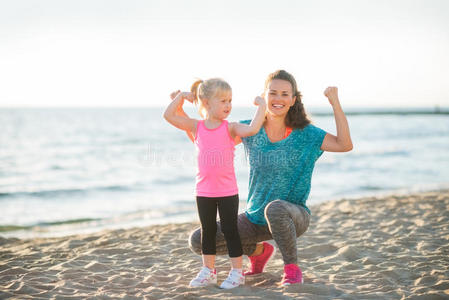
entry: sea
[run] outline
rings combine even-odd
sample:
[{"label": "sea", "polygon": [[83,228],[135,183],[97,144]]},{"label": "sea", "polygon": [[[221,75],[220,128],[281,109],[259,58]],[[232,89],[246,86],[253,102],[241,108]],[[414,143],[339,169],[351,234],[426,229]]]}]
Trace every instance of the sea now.
[{"label": "sea", "polygon": [[[160,224],[198,221],[194,193],[196,167],[194,146],[183,132],[167,123],[162,117],[164,107],[146,108],[0,108],[0,237],[28,238],[90,233],[106,229],[122,229]],[[444,189],[449,188],[449,108],[346,108],[354,149],[347,153],[324,153],[317,162],[313,174],[311,191],[307,202],[309,206],[327,201],[354,198]],[[244,211],[247,197],[249,169],[242,144],[237,145],[235,157],[235,166],[240,198],[240,211]],[[335,120],[330,108],[312,108],[308,111],[314,124],[330,133],[336,134]],[[251,119],[256,109],[249,107],[234,107],[229,121]]]}]

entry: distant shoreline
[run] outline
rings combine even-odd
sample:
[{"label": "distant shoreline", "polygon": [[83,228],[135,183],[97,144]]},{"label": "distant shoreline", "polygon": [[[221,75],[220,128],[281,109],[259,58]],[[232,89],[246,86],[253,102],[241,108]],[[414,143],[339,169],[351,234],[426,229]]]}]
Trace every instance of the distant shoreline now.
[{"label": "distant shoreline", "polygon": [[[345,106],[344,109],[346,115],[449,115],[449,106],[445,107],[438,106],[428,107],[410,107],[406,108],[394,107],[357,107]],[[22,107],[16,106],[18,107],[0,107],[0,111],[3,110],[134,110],[147,109],[151,110],[156,109],[161,110],[165,107],[154,106],[142,107],[122,107],[118,106],[110,107]],[[333,115],[331,108],[327,107],[315,107],[311,106],[305,109],[314,116],[326,116]],[[247,106],[234,106],[234,109],[252,109],[255,107]],[[195,108],[185,108],[187,111]]]}]

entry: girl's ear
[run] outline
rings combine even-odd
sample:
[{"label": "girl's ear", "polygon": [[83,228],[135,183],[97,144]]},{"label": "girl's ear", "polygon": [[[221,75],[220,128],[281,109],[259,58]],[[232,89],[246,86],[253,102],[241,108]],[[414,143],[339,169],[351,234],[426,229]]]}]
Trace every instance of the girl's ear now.
[{"label": "girl's ear", "polygon": [[205,98],[201,100],[203,105],[205,108],[209,108],[209,100]]}]

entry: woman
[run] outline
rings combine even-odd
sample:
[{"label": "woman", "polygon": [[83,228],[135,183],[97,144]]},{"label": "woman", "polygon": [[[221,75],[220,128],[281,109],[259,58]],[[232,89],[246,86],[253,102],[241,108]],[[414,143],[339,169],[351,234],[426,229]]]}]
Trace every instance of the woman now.
[{"label": "woman", "polygon": [[[274,247],[265,241],[273,239],[281,252],[284,263],[284,274],[281,283],[287,285],[303,282],[302,273],[298,265],[296,239],[308,229],[310,218],[310,210],[305,206],[310,189],[312,171],[316,161],[324,151],[345,152],[352,150],[352,144],[348,124],[338,98],[337,87],[328,87],[324,93],[333,107],[337,130],[337,136],[327,133],[311,124],[305,112],[295,79],[292,75],[281,69],[269,75],[265,84],[265,96],[267,103],[267,113],[264,125],[256,135],[242,139],[250,166],[249,192],[246,211],[238,216],[238,227],[244,254],[249,257],[251,265],[245,276],[262,273],[265,266],[274,253]],[[199,228],[190,234],[189,247],[196,253],[201,254],[201,233]],[[218,255],[227,253],[226,242],[217,223],[216,251]]]}]

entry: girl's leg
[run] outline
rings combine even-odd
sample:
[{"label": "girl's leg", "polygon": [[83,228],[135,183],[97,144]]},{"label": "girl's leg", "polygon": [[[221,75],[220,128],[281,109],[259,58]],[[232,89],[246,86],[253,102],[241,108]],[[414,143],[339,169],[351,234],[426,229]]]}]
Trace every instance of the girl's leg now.
[{"label": "girl's leg", "polygon": [[242,246],[238,230],[237,223],[238,210],[239,200],[238,195],[228,197],[224,197],[218,200],[218,209],[220,220],[221,230],[224,236],[228,250],[229,257],[231,258],[231,263],[233,268],[240,269],[242,268],[242,255],[243,253]]},{"label": "girl's leg", "polygon": [[[256,249],[256,246],[258,242],[264,241],[272,239],[271,233],[269,231],[267,226],[254,224],[249,221],[245,213],[240,213],[237,218],[237,226],[242,246],[243,254],[249,256],[253,254]],[[193,252],[202,255],[201,230],[202,229],[198,228],[190,234],[189,241],[189,246]],[[221,230],[221,226],[218,222],[217,225],[218,229],[216,233],[216,254],[220,255],[224,255],[228,254],[225,238]]]},{"label": "girl's leg", "polygon": [[233,196],[221,198],[218,202],[218,213],[219,211],[221,230],[227,243],[228,252],[230,257],[237,257],[241,256],[243,252],[242,249],[239,233],[238,234],[237,220],[239,200],[238,195]]},{"label": "girl's leg", "polygon": [[216,222],[217,206],[217,202],[213,199],[207,197],[203,197],[197,196],[197,206],[200,220],[201,224],[201,237],[202,253],[203,265],[210,269],[214,269],[215,262],[216,246],[215,240],[217,228]]},{"label": "girl's leg", "polygon": [[305,232],[309,226],[310,216],[304,207],[281,200],[275,200],[268,204],[265,209],[265,217],[268,223],[270,231],[282,254],[285,265],[290,264],[297,264],[297,246],[296,242],[297,238]]}]

